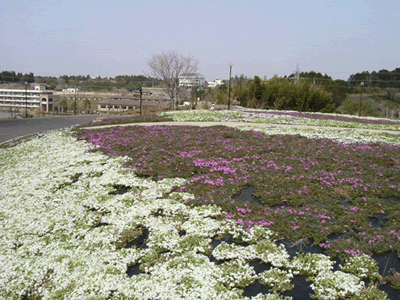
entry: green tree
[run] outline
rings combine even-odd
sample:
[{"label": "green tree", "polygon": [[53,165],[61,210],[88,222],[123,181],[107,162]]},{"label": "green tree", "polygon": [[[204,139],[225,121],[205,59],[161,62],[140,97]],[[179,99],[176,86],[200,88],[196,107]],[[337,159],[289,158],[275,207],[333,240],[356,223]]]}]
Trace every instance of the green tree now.
[{"label": "green tree", "polygon": [[59,111],[64,111],[65,113],[68,109],[67,101],[66,99],[62,99],[59,103]]},{"label": "green tree", "polygon": [[74,111],[75,111],[77,107],[77,104],[74,100],[71,104],[71,110]]},{"label": "green tree", "polygon": [[255,100],[257,108],[262,106],[262,103],[263,87],[261,83],[261,78],[260,80],[259,76],[255,76],[252,82],[250,87],[250,91],[252,96]]},{"label": "green tree", "polygon": [[219,90],[217,91],[216,100],[217,104],[224,105],[226,105],[228,101],[228,97],[225,91],[221,90]]},{"label": "green tree", "polygon": [[[343,102],[343,103],[341,107],[340,108],[345,114],[349,114],[354,115],[359,113],[360,109],[360,101],[354,100],[349,97]],[[376,116],[375,110],[370,100],[363,100],[361,103],[361,116]]]},{"label": "green tree", "polygon": [[84,110],[90,110],[91,108],[91,104],[90,100],[86,99],[83,101]]},{"label": "green tree", "polygon": [[313,84],[310,81],[306,80],[295,83],[292,80],[275,77],[269,81],[263,94],[263,99],[264,107],[271,107],[278,109],[305,111],[319,111],[323,109],[328,105],[332,103],[332,94]]}]

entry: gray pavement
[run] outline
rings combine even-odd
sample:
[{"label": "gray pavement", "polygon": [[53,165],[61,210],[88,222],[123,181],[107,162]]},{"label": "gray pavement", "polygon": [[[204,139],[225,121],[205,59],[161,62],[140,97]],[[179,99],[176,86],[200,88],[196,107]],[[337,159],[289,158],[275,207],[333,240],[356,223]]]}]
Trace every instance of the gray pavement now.
[{"label": "gray pavement", "polygon": [[52,117],[29,119],[14,119],[10,120],[4,119],[0,119],[0,143],[22,136],[46,131],[51,130],[59,129],[88,122],[95,119],[99,117],[98,115],[86,115],[80,116],[66,116]]}]

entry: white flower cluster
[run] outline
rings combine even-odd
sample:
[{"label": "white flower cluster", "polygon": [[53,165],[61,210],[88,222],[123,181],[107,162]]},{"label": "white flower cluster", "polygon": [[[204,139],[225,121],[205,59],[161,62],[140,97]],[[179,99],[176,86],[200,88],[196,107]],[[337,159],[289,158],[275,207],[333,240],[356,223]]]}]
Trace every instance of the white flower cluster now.
[{"label": "white flower cluster", "polygon": [[357,131],[353,129],[343,129],[305,128],[283,127],[268,127],[264,128],[255,126],[241,126],[237,128],[246,131],[260,131],[267,135],[299,135],[311,139],[329,139],[346,144],[363,143],[377,143],[397,145],[400,144],[400,139],[398,135],[386,133],[365,131]]},{"label": "white flower cluster", "polygon": [[351,274],[345,273],[341,271],[331,272],[330,270],[325,272],[321,272],[314,278],[314,282],[311,286],[315,293],[313,296],[314,299],[327,300],[332,300],[343,299],[351,295],[358,295],[364,288],[364,282],[357,277]]},{"label": "white flower cluster", "polygon": [[127,279],[131,288],[123,294],[130,299],[240,299],[242,291],[236,288],[226,288],[222,283],[223,273],[221,269],[209,261],[207,257],[199,254],[188,253],[170,259],[166,263],[160,264],[153,268],[151,274],[142,274]]},{"label": "white flower cluster", "polygon": [[[157,182],[141,178],[120,168],[126,158],[109,158],[98,153],[87,153],[88,146],[65,133],[55,133],[42,138],[0,151],[1,192],[0,213],[2,224],[0,228],[1,252],[0,277],[0,295],[4,298],[13,298],[23,295],[52,299],[59,296],[71,299],[86,299],[92,297],[124,297],[144,299],[240,299],[243,289],[231,288],[232,284],[241,286],[253,280],[254,270],[242,261],[227,263],[217,266],[206,256],[212,253],[211,238],[234,225],[214,218],[221,215],[221,208],[214,206],[191,207],[184,204],[186,198],[194,195],[173,196],[163,200],[162,195],[170,192],[172,186],[181,186],[185,181],[181,179],[167,179]],[[121,248],[123,237],[142,232],[141,228],[148,228],[149,234],[146,247]],[[148,256],[146,270],[152,273],[142,273],[131,278],[127,277],[127,266],[140,264]],[[251,234],[238,227],[237,234],[251,239]],[[124,194],[115,193],[121,185],[130,190]],[[271,231],[265,231],[265,235],[272,235]],[[151,254],[156,254],[155,258],[151,260]]]},{"label": "white flower cluster", "polygon": [[293,276],[291,270],[287,271],[276,268],[271,268],[270,270],[266,271],[263,272],[260,277],[260,282],[265,285],[269,286],[273,292],[278,293],[282,293],[286,291],[287,290],[291,290],[295,286],[294,285],[290,283]]},{"label": "white flower cluster", "polygon": [[293,298],[289,296],[283,296],[276,294],[264,294],[266,295],[259,293],[261,294],[259,294],[252,298],[252,300],[292,300]]},{"label": "white flower cluster", "polygon": [[379,273],[379,269],[376,261],[368,255],[363,254],[361,255],[353,255],[348,258],[344,266],[341,266],[341,270],[348,273],[352,273],[362,279],[368,277],[372,280],[381,280],[382,276]]},{"label": "white flower cluster", "polygon": [[[294,111],[275,111],[278,113],[273,115],[274,110],[269,110],[269,114],[259,112],[255,109],[249,110],[226,110],[218,111],[202,110],[180,111],[163,112],[161,115],[170,117],[176,122],[221,122],[225,121],[276,124],[298,125],[309,126],[338,127],[379,130],[400,131],[400,125],[384,124],[375,124],[355,122],[334,120],[332,119],[318,119],[318,115],[322,113],[313,113],[316,115],[316,119],[305,118],[288,115],[282,115],[281,112],[288,112],[299,113]],[[353,118],[357,118],[365,120],[379,120],[378,118],[370,117],[364,117],[360,118],[356,116],[350,116]],[[349,115],[335,114],[325,114],[330,116],[349,117]],[[389,119],[380,119],[383,120],[394,121]],[[307,114],[313,114],[308,112]]]},{"label": "white flower cluster", "polygon": [[247,246],[243,246],[234,244],[230,244],[226,243],[223,241],[213,250],[212,254],[217,260],[236,259],[236,258],[241,259],[251,260],[256,259],[256,253],[255,255],[254,245]]},{"label": "white flower cluster", "polygon": [[[247,299],[243,295],[243,288],[258,278],[248,260],[257,259],[281,269],[286,279],[303,267],[311,274],[320,274],[313,284],[317,295],[328,295],[325,289],[332,289],[331,282],[348,280],[348,287],[338,282],[335,295],[346,295],[360,288],[357,275],[363,276],[364,272],[353,275],[329,271],[330,261],[319,256],[311,257],[315,262],[301,265],[296,259],[291,262],[283,245],[277,246],[274,241],[274,234],[269,228],[256,225],[248,231],[238,226],[231,220],[224,220],[222,210],[214,205],[195,207],[186,204],[186,199],[195,197],[186,193],[170,192],[172,187],[183,186],[186,180],[179,178],[165,179],[158,182],[141,178],[121,168],[126,158],[110,158],[99,153],[87,153],[88,145],[81,141],[76,141],[69,132],[56,132],[0,152],[0,298],[10,299],[29,298],[53,299],[57,298],[72,299],[102,298],[131,299]],[[235,241],[249,244],[245,246],[223,243],[212,250],[212,238],[230,235]],[[145,231],[149,233],[147,240],[128,248],[124,247],[139,238]],[[146,271],[128,278],[127,271],[131,265]],[[252,299],[291,299],[276,295],[259,295]],[[232,259],[221,264],[210,262],[210,253],[220,260]],[[264,282],[271,282],[269,273],[263,273]],[[121,187],[126,187],[126,193],[117,193]]]},{"label": "white flower cluster", "polygon": [[320,272],[324,272],[329,271],[333,269],[334,262],[330,260],[328,256],[321,254],[314,254],[308,253],[305,255],[299,254],[290,262],[290,266],[294,274],[306,275],[315,276],[319,274]]},{"label": "white flower cluster", "polygon": [[260,259],[265,263],[271,263],[275,267],[285,267],[289,265],[289,258],[290,256],[285,248],[283,244],[281,244],[278,246],[270,240],[263,240],[258,242],[255,246],[256,257]]},{"label": "white flower cluster", "polygon": [[220,281],[230,288],[245,287],[252,283],[254,283],[256,279],[256,274],[253,268],[248,265],[244,260],[238,259],[239,260],[234,260],[226,262],[219,266],[222,272],[222,276],[220,277]]},{"label": "white flower cluster", "polygon": [[234,121],[238,119],[243,114],[238,111],[229,111],[225,110],[221,111],[199,110],[189,110],[187,111],[174,111],[164,112],[160,113],[160,115],[173,118],[172,119],[176,122],[211,122],[230,121]]}]

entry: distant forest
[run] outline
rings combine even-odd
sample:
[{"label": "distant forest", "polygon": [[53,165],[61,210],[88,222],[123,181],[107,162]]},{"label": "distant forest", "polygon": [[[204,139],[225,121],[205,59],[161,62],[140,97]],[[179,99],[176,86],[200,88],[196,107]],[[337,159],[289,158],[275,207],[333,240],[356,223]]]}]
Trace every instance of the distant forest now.
[{"label": "distant forest", "polygon": [[[2,71],[0,74],[0,83],[17,83],[24,84],[24,82],[32,83],[34,82],[47,84],[49,89],[58,90],[70,87],[77,87],[81,90],[90,91],[100,91],[105,90],[110,91],[123,88],[130,90],[138,89],[140,87],[150,87],[159,85],[161,82],[157,79],[140,75],[121,75],[114,78],[110,77],[103,77],[98,76],[93,78],[89,75],[71,75],[73,76],[63,75],[58,77],[50,76],[36,76],[31,72],[26,74],[18,73],[14,71]],[[343,80],[334,80],[326,74],[317,73],[313,71],[300,73],[300,79],[306,79],[311,80],[317,85],[324,86],[325,90],[338,94],[348,93],[347,88],[359,87],[363,81],[365,88],[371,88],[378,87],[382,89],[389,88],[400,89],[400,67],[390,71],[384,69],[377,71],[364,71],[360,73],[352,74],[347,81]],[[235,76],[232,81],[233,86],[239,81],[239,77]],[[284,77],[284,79],[294,79],[294,74]]]},{"label": "distant forest", "polygon": [[388,88],[400,88],[400,68],[397,68],[392,71],[390,71],[383,69],[378,72],[374,71],[370,73],[368,71],[364,71],[350,76],[348,80],[352,85],[359,85],[363,81],[365,86],[373,87]]},{"label": "distant forest", "polygon": [[115,89],[119,89],[124,88],[128,90],[134,90],[140,87],[152,87],[160,84],[160,80],[140,75],[121,75],[114,78],[110,77],[100,77],[100,76],[93,78],[89,75],[71,75],[73,76],[63,75],[58,77],[50,76],[35,76],[32,72],[28,74],[17,73],[14,71],[2,71],[0,74],[0,83],[17,83],[24,84],[24,82],[33,83],[43,83],[47,85],[50,90],[60,90],[64,88],[70,88],[77,87],[83,91],[111,91]]}]

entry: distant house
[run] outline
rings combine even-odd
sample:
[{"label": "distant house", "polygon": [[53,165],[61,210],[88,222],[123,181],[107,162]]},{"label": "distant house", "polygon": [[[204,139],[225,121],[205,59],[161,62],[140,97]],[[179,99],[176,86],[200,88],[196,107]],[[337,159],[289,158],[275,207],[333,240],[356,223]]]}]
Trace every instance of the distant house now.
[{"label": "distant house", "polygon": [[[120,112],[138,109],[140,108],[140,102],[139,95],[132,96],[125,96],[113,97],[101,100],[102,101],[97,102],[98,107],[98,111],[102,111],[104,112],[111,111]],[[163,98],[155,99],[143,97],[142,100],[142,106],[145,107],[162,108],[166,108],[171,106],[171,100],[167,98]]]},{"label": "distant house", "polygon": [[67,89],[62,89],[62,92],[69,93],[74,93],[79,90],[76,88],[65,88]]},{"label": "distant house", "polygon": [[220,86],[224,86],[225,84],[225,86],[229,85],[229,79],[215,79],[214,81],[210,82],[208,82],[208,87],[211,88],[216,88]]},{"label": "distant house", "polygon": [[217,84],[215,81],[211,81],[213,82],[208,82],[208,87],[211,88],[217,88],[218,85]]},{"label": "distant house", "polygon": [[180,75],[179,76],[179,86],[182,87],[189,87],[187,88],[196,87],[204,87],[206,84],[205,78],[203,75],[196,73],[184,73]]}]

